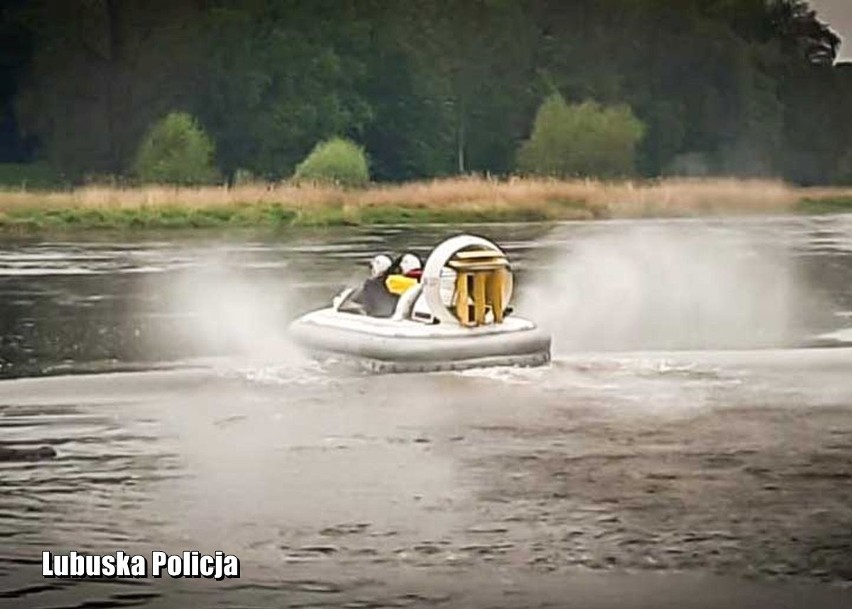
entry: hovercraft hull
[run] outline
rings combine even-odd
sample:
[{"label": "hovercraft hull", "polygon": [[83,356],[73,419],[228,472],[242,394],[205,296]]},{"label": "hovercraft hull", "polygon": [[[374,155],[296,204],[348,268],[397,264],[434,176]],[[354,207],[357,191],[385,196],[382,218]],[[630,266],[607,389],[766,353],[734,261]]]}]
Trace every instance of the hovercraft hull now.
[{"label": "hovercraft hull", "polygon": [[373,371],[384,372],[415,372],[455,370],[492,366],[540,366],[550,361],[550,337],[533,323],[522,318],[507,318],[503,324],[469,328],[439,324],[431,325],[409,320],[395,321],[336,311],[330,308],[306,314],[293,322],[290,328],[291,335],[299,345],[315,355],[336,356],[353,360]]}]

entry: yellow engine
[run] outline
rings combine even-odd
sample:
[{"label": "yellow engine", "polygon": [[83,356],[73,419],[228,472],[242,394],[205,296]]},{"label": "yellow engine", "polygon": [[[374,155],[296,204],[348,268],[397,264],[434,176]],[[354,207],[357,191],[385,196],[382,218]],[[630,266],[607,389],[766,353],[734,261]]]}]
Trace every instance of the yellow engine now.
[{"label": "yellow engine", "polygon": [[501,252],[490,249],[477,249],[460,250],[448,261],[448,266],[456,272],[454,306],[454,311],[459,323],[465,326],[476,326],[486,324],[490,312],[490,320],[494,323],[502,323],[506,304],[504,300],[506,281],[510,272],[507,259]]}]

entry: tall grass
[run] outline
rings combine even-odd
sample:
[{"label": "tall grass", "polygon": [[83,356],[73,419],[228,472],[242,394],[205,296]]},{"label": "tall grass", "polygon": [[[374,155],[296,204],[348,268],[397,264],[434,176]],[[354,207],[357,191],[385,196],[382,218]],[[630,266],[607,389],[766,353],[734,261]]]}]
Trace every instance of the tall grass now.
[{"label": "tall grass", "polygon": [[231,188],[223,186],[184,187],[144,186],[129,188],[110,186],[87,186],[67,191],[37,192],[22,190],[0,190],[0,221],[23,220],[66,210],[93,212],[102,219],[121,213],[128,219],[139,213],[148,219],[143,224],[155,224],[158,211],[191,218],[195,214],[248,225],[270,217],[290,224],[333,224],[402,221],[452,221],[475,220],[621,218],[657,216],[691,216],[713,214],[748,214],[792,212],[805,199],[852,197],[852,190],[826,189],[799,189],[778,181],[723,179],[616,182],[515,178],[505,180],[465,177],[354,189],[318,184],[246,184]]}]

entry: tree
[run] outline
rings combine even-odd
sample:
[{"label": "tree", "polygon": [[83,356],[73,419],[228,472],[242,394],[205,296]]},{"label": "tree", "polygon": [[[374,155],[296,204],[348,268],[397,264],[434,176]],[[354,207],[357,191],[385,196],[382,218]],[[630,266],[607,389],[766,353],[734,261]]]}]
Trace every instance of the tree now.
[{"label": "tree", "polygon": [[369,182],[369,174],[368,161],[364,150],[352,141],[341,138],[334,138],[317,144],[310,154],[297,166],[294,176],[295,180],[302,180],[324,182],[349,186],[361,186]]},{"label": "tree", "polygon": [[775,36],[793,53],[799,55],[810,63],[816,65],[832,65],[836,59],[841,41],[839,37],[824,23],[818,19],[816,11],[804,0],[772,0],[769,4],[769,22],[773,25]]},{"label": "tree", "polygon": [[118,175],[125,172],[132,163],[138,141],[153,120],[173,107],[181,107],[197,89],[195,77],[199,60],[198,31],[200,5],[196,2],[165,0],[34,0],[23,5],[21,17],[29,29],[35,48],[19,90],[16,106],[23,133],[41,142],[40,156],[71,178],[102,174]]},{"label": "tree", "polygon": [[[804,0],[422,0],[414,3],[389,0],[204,0],[13,0],[11,9],[0,9],[0,32],[8,33],[7,54],[0,61],[0,134],[16,131],[13,148],[27,153],[17,159],[41,158],[72,180],[95,174],[124,174],[131,168],[139,141],[153,121],[173,108],[184,108],[200,119],[217,145],[217,165],[229,175],[241,167],[262,178],[288,177],[317,142],[339,135],[366,144],[377,180],[401,180],[468,172],[503,173],[511,171],[543,97],[555,90],[571,100],[595,99],[606,108],[626,103],[647,129],[635,152],[637,171],[648,176],[664,174],[680,159],[704,159],[708,172],[735,175],[774,174],[801,181],[822,182],[849,171],[835,168],[848,149],[848,112],[852,91],[836,82],[838,38]],[[3,112],[3,96],[15,95],[14,109]]]},{"label": "tree", "polygon": [[288,176],[317,141],[339,134],[358,137],[372,116],[371,108],[357,89],[364,76],[364,68],[356,51],[341,52],[337,46],[353,45],[364,36],[362,19],[345,2],[314,2],[308,3],[256,0],[250,3],[212,2],[207,16],[205,46],[208,50],[203,65],[204,82],[194,107],[217,141],[220,167],[230,173],[240,166],[268,179]]},{"label": "tree", "polygon": [[433,110],[432,129],[442,134],[452,160],[451,171],[455,173],[481,172],[502,173],[512,170],[516,145],[522,138],[541,95],[539,78],[536,73],[535,56],[539,35],[526,4],[515,0],[424,0],[416,3],[399,3],[410,8],[398,18],[404,23],[405,35],[401,37],[401,46],[410,57],[421,89],[426,91]]},{"label": "tree", "polygon": [[635,150],[646,129],[627,105],[604,107],[594,102],[570,105],[557,93],[545,100],[538,112],[530,139],[523,144],[518,154],[518,167],[524,173],[561,177],[583,176],[607,178],[630,175],[635,171]]},{"label": "tree", "polygon": [[200,184],[212,182],[216,177],[217,173],[213,164],[214,144],[210,138],[191,115],[183,112],[172,112],[155,124],[142,141],[134,164],[134,173],[141,180],[145,182],[180,184]]}]

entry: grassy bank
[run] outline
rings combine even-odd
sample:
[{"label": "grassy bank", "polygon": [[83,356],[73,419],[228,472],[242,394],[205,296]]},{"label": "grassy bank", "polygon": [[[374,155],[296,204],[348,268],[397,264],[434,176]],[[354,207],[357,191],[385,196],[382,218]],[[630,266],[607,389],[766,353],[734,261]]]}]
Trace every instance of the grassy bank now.
[{"label": "grassy bank", "polygon": [[799,212],[816,214],[829,213],[852,213],[852,191],[832,190],[814,190],[805,193],[798,203],[797,208]]},{"label": "grassy bank", "polygon": [[177,188],[161,186],[130,188],[90,186],[68,191],[43,192],[19,190],[0,191],[0,230],[22,232],[43,230],[178,228],[328,226],[440,222],[533,221],[650,217],[675,217],[729,214],[747,214],[852,210],[852,191],[799,189],[774,181],[719,179],[634,182],[563,181],[532,179],[490,180],[478,178],[460,178],[395,185],[378,185],[365,189],[348,189],[311,185],[249,185],[234,187]]}]

